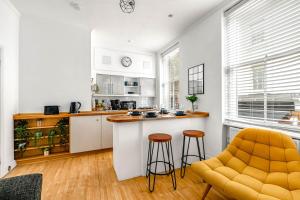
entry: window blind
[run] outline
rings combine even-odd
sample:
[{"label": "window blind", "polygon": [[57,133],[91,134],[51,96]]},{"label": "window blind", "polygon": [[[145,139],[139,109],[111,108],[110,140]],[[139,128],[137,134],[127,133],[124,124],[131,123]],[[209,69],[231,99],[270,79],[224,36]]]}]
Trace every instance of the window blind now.
[{"label": "window blind", "polygon": [[300,127],[300,18],[300,0],[245,0],[239,2],[225,12],[225,56],[226,60],[225,75],[225,116],[226,120],[239,121],[250,121],[257,124],[269,124],[273,126]]}]

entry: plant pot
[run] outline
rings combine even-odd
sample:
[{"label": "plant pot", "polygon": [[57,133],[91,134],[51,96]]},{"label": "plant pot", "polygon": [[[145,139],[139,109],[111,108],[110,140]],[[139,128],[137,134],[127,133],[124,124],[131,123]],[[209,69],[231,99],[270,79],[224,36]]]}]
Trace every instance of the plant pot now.
[{"label": "plant pot", "polygon": [[44,152],[44,156],[49,156],[50,153],[49,150],[45,150]]}]

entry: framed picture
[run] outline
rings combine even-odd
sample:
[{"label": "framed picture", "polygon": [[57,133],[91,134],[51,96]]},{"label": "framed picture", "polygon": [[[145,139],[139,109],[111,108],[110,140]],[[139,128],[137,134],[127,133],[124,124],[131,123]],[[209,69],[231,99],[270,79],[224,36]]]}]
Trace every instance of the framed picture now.
[{"label": "framed picture", "polygon": [[188,68],[188,93],[189,95],[198,94],[204,94],[204,64],[199,64],[201,65],[198,65]]}]

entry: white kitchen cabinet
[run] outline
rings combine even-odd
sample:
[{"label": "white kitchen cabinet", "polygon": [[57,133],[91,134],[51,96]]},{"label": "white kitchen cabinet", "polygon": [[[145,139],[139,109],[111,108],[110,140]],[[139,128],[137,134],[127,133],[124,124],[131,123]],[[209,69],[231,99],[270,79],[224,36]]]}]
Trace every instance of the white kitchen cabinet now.
[{"label": "white kitchen cabinet", "polygon": [[102,135],[101,124],[102,120],[100,115],[98,116],[83,116],[71,117],[70,120],[70,152],[73,153],[83,152],[88,151],[97,150],[102,148]]},{"label": "white kitchen cabinet", "polygon": [[140,78],[141,92],[141,96],[148,97],[155,97],[156,93],[156,79],[150,78]]},{"label": "white kitchen cabinet", "polygon": [[102,131],[102,149],[111,148],[113,147],[113,123],[108,121],[107,120],[108,115],[107,117],[107,115],[103,115],[102,118],[102,127],[101,125]]},{"label": "white kitchen cabinet", "polygon": [[103,74],[97,74],[96,77],[96,82],[99,88],[98,94],[105,95],[124,95],[124,76],[111,75]]},{"label": "white kitchen cabinet", "polygon": [[124,95],[124,76],[120,76],[112,75],[111,78],[111,91],[112,89],[111,94],[114,95]]}]

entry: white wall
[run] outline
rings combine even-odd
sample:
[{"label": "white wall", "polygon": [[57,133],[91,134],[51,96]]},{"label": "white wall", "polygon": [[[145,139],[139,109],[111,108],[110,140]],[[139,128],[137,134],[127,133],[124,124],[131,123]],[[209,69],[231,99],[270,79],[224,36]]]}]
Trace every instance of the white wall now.
[{"label": "white wall", "polygon": [[0,177],[4,176],[8,171],[8,166],[15,167],[14,154],[13,129],[13,114],[18,112],[18,69],[19,61],[18,57],[19,33],[19,14],[11,4],[6,0],[0,0],[0,47],[1,51],[2,63],[0,71],[0,87],[1,85],[0,94],[0,160],[1,162]]},{"label": "white wall", "polygon": [[66,24],[59,22],[27,15],[22,15],[20,25],[20,113],[33,112],[43,112],[43,105],[60,105],[60,111],[69,111],[69,106],[71,101],[79,101],[83,104],[81,110],[91,110],[90,73],[91,75],[91,34],[90,30],[84,28]]},{"label": "white wall", "polygon": [[[185,98],[188,94],[188,68],[203,63],[205,64],[204,85],[204,95],[198,95],[199,98],[198,103],[198,110],[209,112],[210,115],[206,122],[206,137],[205,135],[206,152],[209,157],[213,156],[221,152],[223,147],[225,144],[225,138],[223,135],[222,99],[222,78],[223,70],[222,66],[223,62],[222,57],[222,52],[223,8],[228,6],[228,1],[227,1],[194,24],[174,42],[179,42],[181,63],[180,72],[180,103],[182,103],[186,109],[191,109],[191,104]],[[172,44],[166,45],[171,47]]]}]

